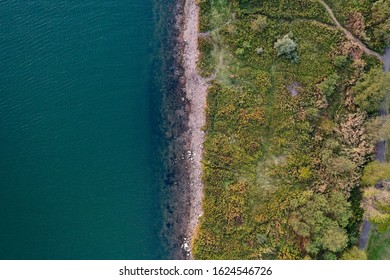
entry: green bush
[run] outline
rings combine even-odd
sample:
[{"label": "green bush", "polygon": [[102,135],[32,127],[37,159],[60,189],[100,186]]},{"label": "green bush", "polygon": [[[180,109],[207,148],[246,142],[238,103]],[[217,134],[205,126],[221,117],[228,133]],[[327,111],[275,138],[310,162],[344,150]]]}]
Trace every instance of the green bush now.
[{"label": "green bush", "polygon": [[294,63],[298,63],[299,57],[297,51],[297,47],[298,47],[296,43],[292,38],[292,34],[286,34],[288,35],[284,35],[281,39],[279,39],[275,42],[274,47],[277,51],[277,55],[283,57],[287,58],[289,60]]}]

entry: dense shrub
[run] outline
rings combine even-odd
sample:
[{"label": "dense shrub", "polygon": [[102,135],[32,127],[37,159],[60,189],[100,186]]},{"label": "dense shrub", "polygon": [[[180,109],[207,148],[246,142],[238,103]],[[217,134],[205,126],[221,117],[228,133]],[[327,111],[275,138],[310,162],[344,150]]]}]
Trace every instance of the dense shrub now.
[{"label": "dense shrub", "polygon": [[288,35],[284,35],[281,39],[278,39],[274,45],[274,47],[277,51],[277,55],[286,58],[292,62],[297,63],[299,59],[297,48],[298,47],[296,43],[292,38],[292,34],[286,34]]}]

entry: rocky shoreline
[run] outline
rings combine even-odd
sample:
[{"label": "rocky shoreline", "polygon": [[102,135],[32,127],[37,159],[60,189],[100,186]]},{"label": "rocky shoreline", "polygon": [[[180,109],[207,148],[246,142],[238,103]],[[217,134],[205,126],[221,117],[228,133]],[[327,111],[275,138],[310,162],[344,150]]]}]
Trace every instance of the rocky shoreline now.
[{"label": "rocky shoreline", "polygon": [[[209,84],[207,79],[200,76],[197,70],[197,64],[199,57],[198,43],[199,29],[199,9],[194,0],[186,0],[184,8],[184,21],[183,26],[184,56],[183,63],[186,85],[185,89],[187,100],[189,100],[190,106],[188,125],[189,132],[188,137],[190,148],[187,152],[187,156],[190,161],[189,170],[190,180],[189,193],[190,197],[189,222],[187,226],[187,235],[192,242],[195,231],[198,225],[198,221],[202,214],[203,185],[202,178],[202,169],[203,145],[205,137],[205,133],[203,129],[206,123],[206,117],[205,110],[207,102],[207,92]],[[190,250],[189,258],[193,258]]]},{"label": "rocky shoreline", "polygon": [[193,236],[202,212],[201,204],[203,193],[203,187],[201,177],[202,170],[201,163],[203,149],[204,133],[202,129],[205,123],[205,110],[207,89],[208,85],[207,81],[198,75],[196,66],[198,58],[198,16],[199,10],[194,0],[177,0],[172,11],[176,16],[169,35],[173,40],[166,45],[166,53],[171,53],[175,50],[172,60],[167,58],[162,70],[166,73],[163,107],[165,111],[163,113],[165,121],[163,129],[167,143],[164,157],[166,158],[166,175],[163,193],[163,210],[165,214],[165,221],[162,235],[167,245],[167,250],[172,259],[193,259],[191,248]]}]

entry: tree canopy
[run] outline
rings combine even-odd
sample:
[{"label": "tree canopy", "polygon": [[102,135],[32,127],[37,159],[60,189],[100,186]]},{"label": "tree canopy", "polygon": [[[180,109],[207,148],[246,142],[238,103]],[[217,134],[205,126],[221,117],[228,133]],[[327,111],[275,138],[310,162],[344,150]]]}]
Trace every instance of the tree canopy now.
[{"label": "tree canopy", "polygon": [[372,186],[376,184],[382,180],[389,179],[390,179],[390,164],[388,163],[383,163],[378,161],[374,161],[370,163],[365,167],[362,179],[363,184],[367,185],[368,186]]},{"label": "tree canopy", "polygon": [[373,113],[378,111],[380,104],[383,100],[386,94],[390,93],[390,73],[384,73],[381,68],[377,67],[372,69],[367,73],[363,74],[363,76],[354,88],[355,96],[355,101],[357,105],[369,113]]}]

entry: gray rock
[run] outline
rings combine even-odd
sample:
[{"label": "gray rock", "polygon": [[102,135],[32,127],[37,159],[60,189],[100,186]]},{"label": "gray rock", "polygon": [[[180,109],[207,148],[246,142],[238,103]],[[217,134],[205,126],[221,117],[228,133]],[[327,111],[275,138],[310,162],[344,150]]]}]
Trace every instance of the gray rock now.
[{"label": "gray rock", "polygon": [[257,48],[256,51],[257,54],[260,55],[264,52],[264,50],[261,46],[260,48]]}]

